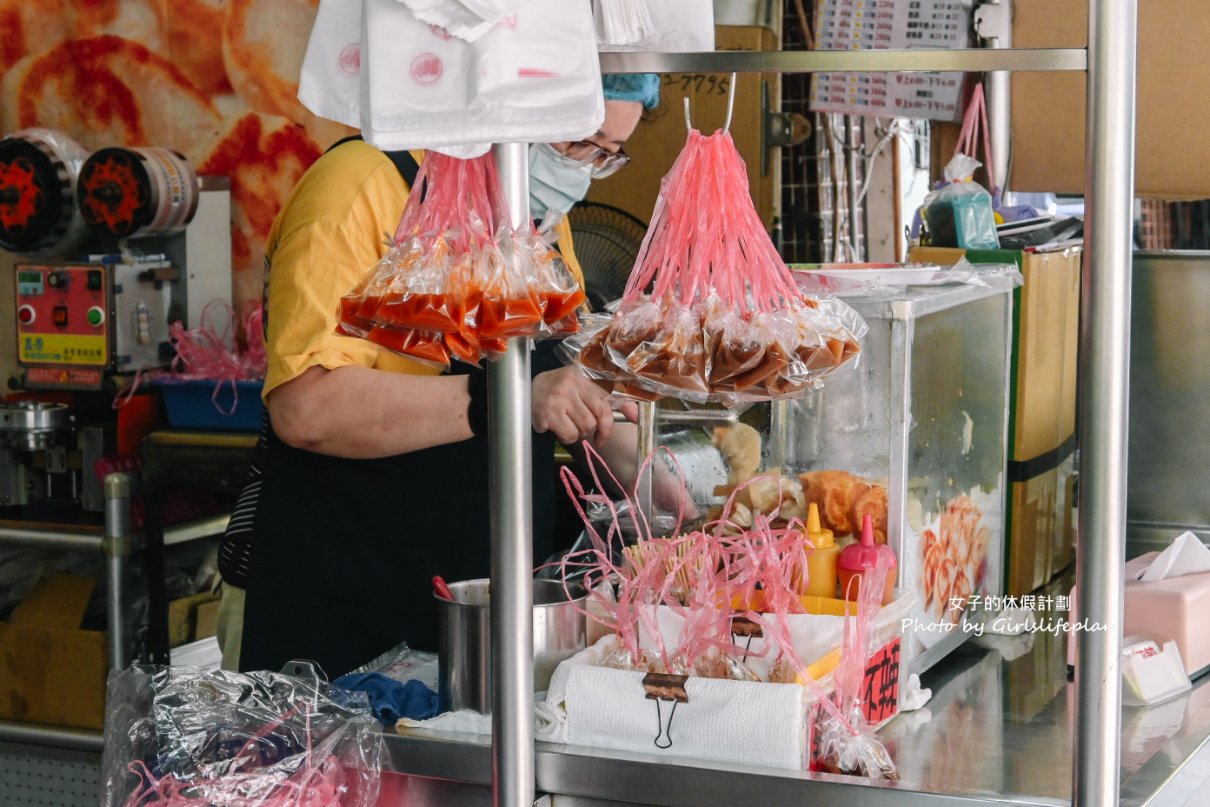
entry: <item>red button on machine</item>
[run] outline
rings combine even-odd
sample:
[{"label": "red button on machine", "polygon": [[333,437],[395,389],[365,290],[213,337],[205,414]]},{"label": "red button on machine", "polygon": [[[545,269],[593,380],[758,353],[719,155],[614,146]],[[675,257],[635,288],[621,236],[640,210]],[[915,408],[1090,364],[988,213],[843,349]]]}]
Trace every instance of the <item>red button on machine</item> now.
[{"label": "red button on machine", "polygon": [[21,324],[26,325],[32,324],[36,317],[36,313],[33,307],[29,305],[21,305],[18,310],[18,319]]},{"label": "red button on machine", "polygon": [[55,306],[52,311],[52,317],[54,325],[61,327],[66,327],[68,320],[68,310],[66,306]]}]

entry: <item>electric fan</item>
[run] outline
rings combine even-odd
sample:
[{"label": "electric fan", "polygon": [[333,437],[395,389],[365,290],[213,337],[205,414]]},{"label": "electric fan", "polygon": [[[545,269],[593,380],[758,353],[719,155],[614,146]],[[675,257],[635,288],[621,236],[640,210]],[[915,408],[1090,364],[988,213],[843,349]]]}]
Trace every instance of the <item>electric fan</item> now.
[{"label": "electric fan", "polygon": [[646,231],[646,223],[620,208],[606,204],[583,201],[574,206],[568,216],[574,242],[574,249],[585,276],[585,292],[592,310],[601,312],[606,304],[622,296]]}]

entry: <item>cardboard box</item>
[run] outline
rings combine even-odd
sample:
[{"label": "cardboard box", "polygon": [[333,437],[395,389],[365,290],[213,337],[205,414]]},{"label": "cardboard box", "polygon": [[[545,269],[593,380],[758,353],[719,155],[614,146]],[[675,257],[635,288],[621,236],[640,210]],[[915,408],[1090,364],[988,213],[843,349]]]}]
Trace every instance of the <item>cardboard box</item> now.
[{"label": "cardboard box", "polygon": [[194,640],[200,640],[216,636],[221,598],[217,597],[211,599],[198,605],[196,609]]},{"label": "cardboard box", "polygon": [[1014,292],[1014,346],[1009,451],[1010,461],[1029,462],[1057,448],[1072,438],[1075,433],[1080,264],[1082,252],[1078,248],[1055,253],[1024,253],[1013,250],[967,250],[948,248],[913,247],[908,261],[949,266],[964,256],[975,263],[1017,263],[1025,283]]},{"label": "cardboard box", "polygon": [[[1151,0],[1139,7],[1137,30],[1138,46],[1135,194],[1169,199],[1210,197],[1210,140],[1202,134],[1210,123],[1210,107],[1204,87],[1210,82],[1210,60],[1205,59],[1205,35],[1210,29],[1210,5],[1167,0]],[[1019,191],[1046,191],[1083,195],[1085,188],[1086,81],[1084,72],[1019,72],[1012,74],[1012,168],[1008,188]],[[1088,3],[1084,0],[1016,0],[1013,6],[1013,46],[1017,48],[1085,48],[1088,38]]]},{"label": "cardboard box", "polygon": [[1074,529],[1071,508],[1074,486],[1072,454],[1075,448],[1077,370],[1081,249],[1049,253],[1025,253],[1007,250],[969,250],[916,247],[909,253],[909,261],[950,265],[963,256],[976,263],[1017,263],[1025,281],[1014,293],[1014,346],[1010,392],[1009,449],[1009,507],[1006,527],[1007,543],[1005,595],[1017,596],[1032,591],[1071,564]]},{"label": "cardboard box", "polygon": [[[663,75],[661,104],[639,126],[624,148],[632,158],[627,167],[614,176],[594,182],[588,195],[588,200],[618,207],[646,222],[650,221],[662,178],[669,170],[683,148],[686,138],[683,98],[690,97],[693,125],[707,135],[725,123],[729,81],[729,74],[676,74]],[[731,132],[736,146],[746,163],[751,193],[763,221],[769,228],[780,205],[780,159],[778,150],[765,151],[763,133],[764,109],[780,109],[780,77],[776,74],[739,74]],[[781,49],[775,32],[760,26],[716,26],[716,50],[773,51]]]},{"label": "cardboard box", "polygon": [[97,730],[103,729],[106,679],[108,668],[105,631],[82,630],[80,626],[95,584],[95,580],[69,575],[56,575],[40,583],[27,599],[16,607],[9,622],[0,622],[0,719]]},{"label": "cardboard box", "polygon": [[198,632],[199,609],[209,603],[217,603],[218,599],[213,593],[208,591],[171,601],[168,607],[169,647],[175,647],[206,637]]},{"label": "cardboard box", "polygon": [[1008,543],[1005,595],[1018,597],[1036,590],[1068,567],[1073,560],[1074,522],[1072,511],[1074,488],[1074,459],[1070,453],[1059,465],[1026,480],[1010,480],[1009,492]]}]

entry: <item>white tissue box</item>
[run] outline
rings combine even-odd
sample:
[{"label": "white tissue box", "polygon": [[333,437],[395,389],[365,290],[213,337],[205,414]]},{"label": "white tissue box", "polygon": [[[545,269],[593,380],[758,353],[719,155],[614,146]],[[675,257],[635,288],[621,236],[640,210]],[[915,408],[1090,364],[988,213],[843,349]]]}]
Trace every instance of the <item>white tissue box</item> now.
[{"label": "white tissue box", "polygon": [[1126,686],[1123,692],[1123,702],[1129,705],[1150,705],[1159,703],[1191,689],[1191,683],[1185,671],[1179,650],[1175,642],[1152,634],[1127,635],[1123,640],[1122,672]]},{"label": "white tissue box", "polygon": [[569,673],[566,697],[569,744],[605,749],[659,754],[717,762],[799,770],[806,769],[810,747],[804,689],[800,685],[762,683],[690,677],[685,683],[686,702],[648,699],[643,683],[646,674],[580,664]]},{"label": "white tissue box", "polygon": [[[1205,615],[1210,612],[1210,572],[1191,574],[1143,583],[1136,579],[1160,553],[1152,552],[1128,561],[1125,567],[1125,595],[1123,635],[1150,633],[1175,640],[1187,674],[1192,678],[1210,668],[1210,622]],[[1068,633],[1067,663],[1074,667],[1078,634]],[[1081,618],[1075,613],[1077,591],[1073,588],[1071,602],[1073,623]]]},{"label": "white tissue box", "polygon": [[[723,763],[800,770],[813,766],[814,758],[812,730],[819,707],[813,692],[802,685],[752,682],[691,677],[684,683],[685,701],[648,698],[643,673],[594,666],[604,654],[608,638],[561,664],[552,680],[547,704],[566,707],[566,734],[561,738],[570,744]],[[866,663],[863,696],[868,721],[876,727],[898,714],[902,663],[900,626],[915,603],[909,595],[883,607],[873,625],[872,652]],[[839,643],[842,618],[792,614],[790,621],[796,649],[810,665],[825,658]],[[679,633],[678,616],[670,608],[657,611],[661,633],[672,637]],[[819,691],[830,695],[835,687],[830,665],[819,681]],[[811,637],[810,647],[800,646],[799,637]],[[758,652],[761,639],[757,638],[751,648]]]}]

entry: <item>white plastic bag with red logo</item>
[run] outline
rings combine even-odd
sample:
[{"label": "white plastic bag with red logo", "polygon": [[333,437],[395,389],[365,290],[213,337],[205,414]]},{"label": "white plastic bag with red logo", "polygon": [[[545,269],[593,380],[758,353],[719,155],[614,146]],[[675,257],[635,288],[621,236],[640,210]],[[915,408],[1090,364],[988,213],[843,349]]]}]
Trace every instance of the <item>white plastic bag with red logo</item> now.
[{"label": "white plastic bag with red logo", "polygon": [[706,52],[715,50],[714,8],[712,0],[593,0],[595,27],[599,50],[605,52],[638,51],[671,52]]},{"label": "white plastic bag with red logo", "polygon": [[[324,0],[316,19],[300,79],[300,100],[315,113],[359,128],[367,141],[385,150],[431,148],[462,158],[478,156],[494,142],[554,142],[583,139],[596,131],[604,119],[604,105],[590,4],[560,0],[517,0],[518,13],[506,16],[472,43],[418,20],[400,0]],[[353,21],[358,25],[356,60],[351,49]],[[356,93],[345,75],[357,65]]]},{"label": "white plastic bag with red logo", "polygon": [[305,54],[300,75],[298,98],[304,106],[316,115],[355,127],[359,126],[359,105],[361,70],[361,0],[320,0]]},{"label": "white plastic bag with red logo", "polygon": [[520,0],[397,0],[410,9],[421,22],[442,28],[453,36],[472,42],[487,32],[504,18],[519,12]]}]

